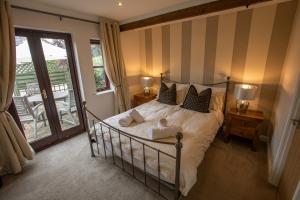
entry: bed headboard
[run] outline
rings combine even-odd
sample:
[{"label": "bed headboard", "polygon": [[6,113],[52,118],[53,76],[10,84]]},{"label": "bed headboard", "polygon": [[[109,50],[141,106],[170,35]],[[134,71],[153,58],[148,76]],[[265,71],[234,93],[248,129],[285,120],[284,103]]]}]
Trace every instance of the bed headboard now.
[{"label": "bed headboard", "polygon": [[[206,84],[202,84],[202,85],[207,86],[212,86],[210,87],[217,86],[224,86],[225,88],[225,92],[224,105],[223,112],[224,116],[227,108],[228,94],[230,81],[230,77],[228,75],[226,78],[226,81],[213,83]],[[160,82],[162,83],[163,81],[175,83],[186,84],[190,84],[190,82],[186,83],[188,82],[183,82],[173,81],[164,77],[162,72],[161,74],[160,72]]]}]

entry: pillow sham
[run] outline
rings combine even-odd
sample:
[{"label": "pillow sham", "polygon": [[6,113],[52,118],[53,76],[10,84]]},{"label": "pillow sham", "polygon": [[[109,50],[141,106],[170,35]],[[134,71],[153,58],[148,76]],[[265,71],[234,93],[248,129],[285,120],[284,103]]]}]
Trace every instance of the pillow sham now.
[{"label": "pillow sham", "polygon": [[197,90],[198,91],[202,91],[206,89],[211,88],[212,90],[212,94],[210,103],[209,110],[220,111],[222,112],[224,107],[224,102],[226,90],[225,88],[216,87],[212,87],[206,86],[199,84],[193,84]]},{"label": "pillow sham", "polygon": [[169,88],[163,81],[161,84],[161,86],[159,92],[159,96],[157,100],[158,102],[167,104],[172,105],[176,105],[176,84],[172,84]]},{"label": "pillow sham", "polygon": [[171,87],[172,84],[176,84],[176,103],[178,104],[182,104],[184,100],[190,85],[189,84],[173,83],[163,82],[169,87]]},{"label": "pillow sham", "polygon": [[189,89],[185,99],[182,106],[181,104],[182,109],[183,108],[200,112],[205,113],[209,113],[209,106],[212,92],[212,88],[208,88],[202,91],[198,94],[197,90],[194,85],[191,85]]}]

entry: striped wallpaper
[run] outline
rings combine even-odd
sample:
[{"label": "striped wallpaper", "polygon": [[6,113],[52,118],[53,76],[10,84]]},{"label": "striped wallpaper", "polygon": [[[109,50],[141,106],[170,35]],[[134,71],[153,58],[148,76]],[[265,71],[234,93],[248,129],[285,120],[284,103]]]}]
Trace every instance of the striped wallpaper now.
[{"label": "striped wallpaper", "polygon": [[175,23],[138,30],[140,71],[142,75],[159,76],[159,73],[164,72],[173,80],[187,82],[210,83],[224,80],[225,76],[231,76],[232,80],[258,84],[259,90],[256,100],[250,103],[252,108],[263,110],[266,116],[271,116],[279,82],[294,16],[296,5],[296,1],[288,1],[282,3],[249,9],[205,18],[201,17],[187,21]]}]

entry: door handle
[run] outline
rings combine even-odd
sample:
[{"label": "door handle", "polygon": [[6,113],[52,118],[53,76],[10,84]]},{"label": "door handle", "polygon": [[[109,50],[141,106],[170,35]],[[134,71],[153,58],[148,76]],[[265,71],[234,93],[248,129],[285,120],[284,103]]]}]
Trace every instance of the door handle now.
[{"label": "door handle", "polygon": [[42,90],[42,95],[44,99],[47,99],[47,94],[45,89]]}]

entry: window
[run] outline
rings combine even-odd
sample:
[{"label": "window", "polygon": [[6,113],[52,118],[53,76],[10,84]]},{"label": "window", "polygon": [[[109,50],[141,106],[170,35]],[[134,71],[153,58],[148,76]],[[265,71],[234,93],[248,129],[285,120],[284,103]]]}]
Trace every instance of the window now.
[{"label": "window", "polygon": [[110,89],[110,85],[109,80],[105,72],[104,66],[103,63],[102,51],[101,47],[100,42],[99,40],[91,40],[90,43],[91,47],[92,59],[93,65],[94,75],[96,86],[96,91],[98,92]]}]

